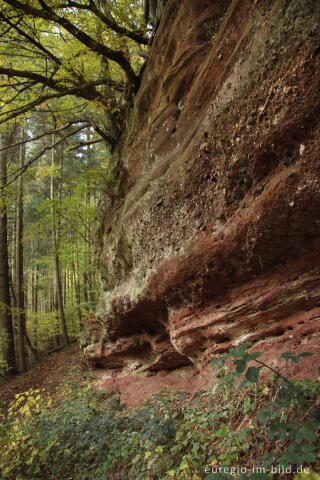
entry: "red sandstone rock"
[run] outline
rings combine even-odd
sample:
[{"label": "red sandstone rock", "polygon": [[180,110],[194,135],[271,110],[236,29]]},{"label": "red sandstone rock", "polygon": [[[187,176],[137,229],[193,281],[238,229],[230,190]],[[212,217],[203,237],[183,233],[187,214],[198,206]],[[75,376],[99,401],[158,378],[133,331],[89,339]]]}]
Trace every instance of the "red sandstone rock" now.
[{"label": "red sandstone rock", "polygon": [[[201,369],[216,355],[246,340],[252,342],[252,351],[265,351],[265,358],[274,365],[282,351],[312,351],[315,355],[296,365],[292,374],[316,376],[319,363],[320,287],[320,178],[319,145],[320,91],[319,33],[320,5],[313,1],[302,10],[294,1],[281,7],[276,3],[243,0],[214,2],[186,0],[179,2],[169,0],[154,39],[130,121],[121,145],[115,153],[115,162],[121,162],[120,187],[106,201],[96,244],[104,290],[95,325],[88,327],[83,339],[86,355],[98,364],[110,368],[122,367],[130,371],[162,371],[192,364]],[[137,382],[150,382],[148,377]]]}]

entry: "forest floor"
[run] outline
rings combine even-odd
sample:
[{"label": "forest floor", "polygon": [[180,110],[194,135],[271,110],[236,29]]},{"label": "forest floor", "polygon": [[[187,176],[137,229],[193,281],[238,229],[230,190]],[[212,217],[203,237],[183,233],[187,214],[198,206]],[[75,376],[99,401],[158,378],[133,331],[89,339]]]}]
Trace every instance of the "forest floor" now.
[{"label": "forest floor", "polygon": [[88,366],[85,362],[82,354],[77,343],[67,347],[62,350],[51,353],[46,353],[41,356],[39,362],[32,367],[29,371],[15,375],[7,381],[0,385],[0,413],[5,412],[8,406],[17,394],[33,389],[45,389],[46,392],[54,393],[59,385],[70,375],[73,379],[80,382],[84,380],[88,377]]},{"label": "forest floor", "polygon": [[165,371],[145,377],[131,374],[122,374],[117,370],[94,370],[85,360],[78,344],[74,344],[61,350],[43,354],[38,362],[27,372],[15,375],[4,383],[0,384],[0,415],[5,415],[8,407],[15,396],[31,389],[41,389],[43,396],[49,395],[54,396],[62,384],[70,378],[72,385],[90,382],[99,390],[105,391],[116,390],[121,394],[122,401],[128,405],[136,405],[145,401],[146,397],[152,397],[164,388],[175,390],[192,394],[205,386],[207,387],[211,385],[212,373],[209,378],[207,370],[201,376],[192,368],[182,368],[174,374]]},{"label": "forest floor", "polygon": [[[181,480],[209,480],[207,473],[212,472],[216,465],[239,465],[251,472],[254,465],[262,466],[270,457],[276,466],[293,465],[295,469],[280,476],[284,480],[320,480],[318,473],[308,476],[296,476],[296,465],[320,472],[319,431],[319,381],[303,380],[298,390],[288,388],[286,379],[251,378],[248,385],[236,389],[232,382],[239,377],[223,373],[216,379],[217,384],[212,389],[213,369],[200,373],[188,367],[175,372],[164,371],[142,377],[115,370],[93,369],[85,360],[77,343],[67,348],[43,355],[38,363],[26,373],[15,376],[0,386],[0,470],[8,480],[45,478],[55,480],[99,480],[108,478],[112,480],[144,479]],[[288,435],[280,437],[282,425],[288,425]],[[267,473],[263,478],[270,480],[281,478]],[[246,358],[247,353],[239,348],[238,356]],[[247,372],[255,373],[258,369],[249,366]],[[241,478],[257,478],[250,475]],[[27,395],[17,396],[28,391]]]}]

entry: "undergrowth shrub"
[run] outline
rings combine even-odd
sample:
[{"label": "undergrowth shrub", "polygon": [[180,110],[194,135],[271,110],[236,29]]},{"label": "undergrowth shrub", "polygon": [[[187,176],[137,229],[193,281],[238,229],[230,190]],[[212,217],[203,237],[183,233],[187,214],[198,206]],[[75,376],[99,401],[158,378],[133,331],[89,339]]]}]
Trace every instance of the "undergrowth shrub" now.
[{"label": "undergrowth shrub", "polygon": [[[319,398],[320,382],[308,380],[300,381],[291,379],[287,372],[285,377],[280,371],[273,371],[274,376],[260,380],[260,368],[269,369],[261,360],[259,353],[249,354],[246,343],[213,362],[219,382],[209,392],[199,392],[195,398],[189,394],[165,390],[139,407],[129,408],[122,403],[117,392],[94,392],[90,386],[77,386],[69,379],[57,398],[37,389],[17,395],[10,406],[7,419],[0,422],[0,462],[1,478],[8,480],[143,480],[251,479],[294,478],[298,472],[297,480],[320,480],[317,472],[320,409]],[[286,365],[310,354],[292,355],[288,352],[281,356]],[[271,469],[276,467],[283,469],[275,475]],[[315,472],[309,474],[306,468],[311,466]],[[249,466],[258,469],[254,472],[247,470]],[[244,473],[239,467],[247,468]]]}]

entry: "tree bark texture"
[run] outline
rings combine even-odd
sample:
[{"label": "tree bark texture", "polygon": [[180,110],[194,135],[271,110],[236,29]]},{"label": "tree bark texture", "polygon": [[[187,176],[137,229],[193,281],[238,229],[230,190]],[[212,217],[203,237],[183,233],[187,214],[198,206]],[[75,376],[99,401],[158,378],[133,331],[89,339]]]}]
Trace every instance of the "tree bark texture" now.
[{"label": "tree bark texture", "polygon": [[[7,237],[7,213],[5,189],[3,188],[7,180],[7,154],[0,154],[0,331],[5,335],[5,339],[0,340],[0,345],[1,357],[9,370],[15,370],[16,368],[15,360],[14,339],[11,306],[9,286],[8,246]],[[0,146],[4,140],[4,135],[0,133]]]},{"label": "tree bark texture", "polygon": [[[69,340],[66,323],[62,296],[62,290],[60,268],[60,263],[58,247],[57,236],[58,236],[54,202],[55,198],[54,187],[54,174],[53,170],[54,166],[54,148],[52,148],[52,164],[51,187],[51,206],[52,228],[52,241],[54,261],[55,271],[55,280],[57,299],[60,322],[62,331],[63,343],[68,346]],[[54,135],[52,135],[52,145],[54,145]]]}]

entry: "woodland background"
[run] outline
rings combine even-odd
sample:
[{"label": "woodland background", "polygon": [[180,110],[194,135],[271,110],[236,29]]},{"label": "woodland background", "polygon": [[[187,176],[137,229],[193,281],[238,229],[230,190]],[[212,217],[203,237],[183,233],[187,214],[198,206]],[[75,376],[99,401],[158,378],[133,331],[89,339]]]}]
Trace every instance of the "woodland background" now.
[{"label": "woodland background", "polygon": [[2,373],[7,369],[25,371],[39,352],[66,344],[77,337],[85,317],[95,307],[98,291],[96,268],[92,253],[91,240],[99,198],[117,179],[110,162],[110,156],[122,133],[127,113],[139,84],[139,73],[147,54],[146,46],[150,40],[152,27],[147,25],[141,1],[43,1],[34,0],[30,1],[2,0],[0,7],[0,181],[1,185],[0,222],[0,358]]}]

